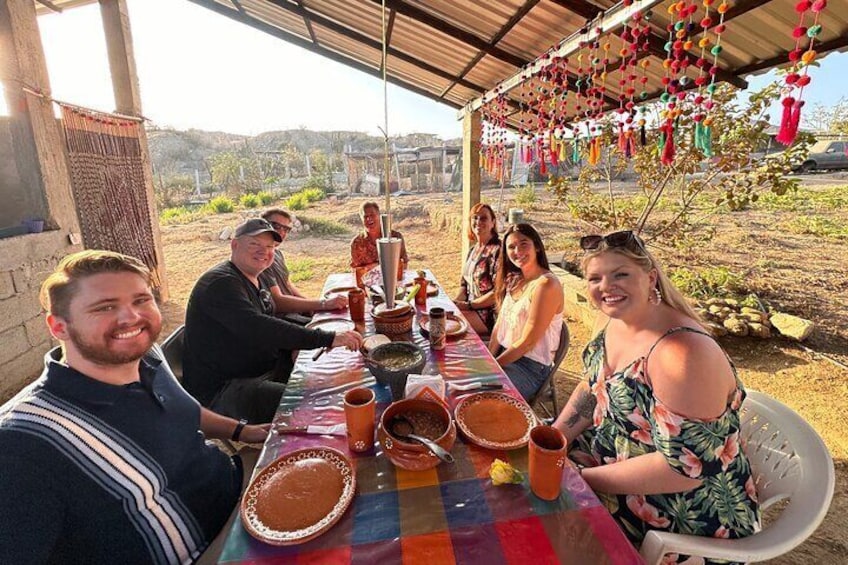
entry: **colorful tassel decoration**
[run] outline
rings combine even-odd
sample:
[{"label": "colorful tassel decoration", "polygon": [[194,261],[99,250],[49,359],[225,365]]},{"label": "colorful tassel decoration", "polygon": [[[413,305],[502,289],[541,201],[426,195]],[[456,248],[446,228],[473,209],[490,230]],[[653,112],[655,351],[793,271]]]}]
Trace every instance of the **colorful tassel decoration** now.
[{"label": "colorful tassel decoration", "polygon": [[579,140],[575,137],[573,141],[572,148],[572,162],[575,166],[580,164],[581,160],[581,156],[579,146]]},{"label": "colorful tassel decoration", "polygon": [[793,106],[796,101],[793,97],[788,96],[781,101],[783,108],[779,131],[775,139],[780,143],[787,146],[791,144],[794,140],[794,135],[790,133],[790,124],[792,120]]},{"label": "colorful tassel decoration", "polygon": [[671,119],[670,118],[664,126],[665,132],[665,141],[662,149],[661,158],[662,165],[672,165],[675,156],[674,133],[674,127]]}]

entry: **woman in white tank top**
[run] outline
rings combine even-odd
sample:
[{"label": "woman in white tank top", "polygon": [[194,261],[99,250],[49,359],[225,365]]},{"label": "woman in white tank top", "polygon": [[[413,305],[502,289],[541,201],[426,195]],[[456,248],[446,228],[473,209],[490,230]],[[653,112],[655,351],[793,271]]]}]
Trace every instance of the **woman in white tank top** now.
[{"label": "woman in white tank top", "polygon": [[526,400],[533,398],[543,384],[553,363],[553,356],[559,345],[559,338],[563,321],[563,291],[559,280],[550,271],[543,244],[537,231],[529,224],[521,223],[510,226],[504,236],[501,251],[501,259],[496,280],[495,293],[498,306],[498,315],[489,345],[490,350],[518,390]]}]

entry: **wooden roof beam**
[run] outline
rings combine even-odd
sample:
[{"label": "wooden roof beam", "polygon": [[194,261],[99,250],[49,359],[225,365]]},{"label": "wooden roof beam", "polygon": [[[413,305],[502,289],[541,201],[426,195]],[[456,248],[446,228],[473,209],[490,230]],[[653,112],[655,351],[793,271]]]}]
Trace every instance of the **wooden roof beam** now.
[{"label": "wooden roof beam", "polygon": [[[317,37],[312,26],[310,18],[306,14],[302,15],[304,24],[309,34],[313,44],[318,45]],[[299,8],[305,12],[302,0],[296,0]]]},{"label": "wooden roof beam", "polygon": [[[190,0],[190,1],[236,21],[249,26],[302,48],[380,79],[382,79],[382,73],[377,69],[336,52],[313,43],[295,34],[268,24],[262,21],[225,7],[214,0]],[[427,98],[447,105],[457,109],[462,108],[460,104],[438,97],[425,89],[414,85],[392,76],[388,76],[387,80],[391,83]]]},{"label": "wooden roof beam", "polygon": [[62,13],[63,9],[48,0],[36,0],[37,3],[42,5],[46,7],[52,11],[58,13]]},{"label": "wooden roof beam", "polygon": [[[776,56],[741,67],[736,69],[736,73],[741,76],[759,72],[789,62],[789,51],[784,51]],[[841,49],[848,47],[848,31],[843,31],[839,36],[831,40],[815,44],[814,48],[819,55],[819,58],[828,52]]]},{"label": "wooden roof beam", "polygon": [[[491,46],[497,44],[526,14],[540,2],[540,0],[527,0],[521,8],[515,12],[508,22],[502,26],[489,42]],[[460,79],[464,77],[482,59],[485,54],[484,52],[477,52],[479,53],[468,62],[459,75]],[[457,84],[454,82],[449,85],[441,92],[440,96],[444,96]]]},{"label": "wooden roof beam", "polygon": [[590,3],[585,0],[550,0],[557,5],[563,7],[587,20],[591,20],[595,18],[604,11],[602,8]]},{"label": "wooden roof beam", "polygon": [[[581,43],[594,40],[601,34],[610,32],[623,25],[631,19],[634,13],[639,12],[643,13],[663,1],[661,0],[636,0],[628,6],[618,4],[606,12],[602,13],[586,25],[583,30],[574,33],[562,40],[556,48],[550,51],[546,55],[568,57],[578,51]],[[502,92],[508,92],[540,72],[547,63],[540,56],[525,68],[503,81],[496,87],[491,89],[482,96],[466,104],[459,116],[460,120],[465,113],[476,111],[485,103],[496,97]],[[609,103],[618,104],[617,100]]]},{"label": "wooden roof beam", "polygon": [[[401,14],[438,31],[448,36],[500,60],[519,68],[531,62],[522,57],[508,52],[503,49],[491,44],[483,38],[453,25],[415,6],[407,4],[401,0],[385,0],[386,7],[395,10]],[[371,0],[376,4],[381,5],[383,0]]]},{"label": "wooden roof beam", "polygon": [[[386,43],[387,49],[391,44],[391,37],[395,20],[396,14],[395,10],[390,10],[388,20],[386,24]],[[381,74],[383,70],[383,61],[381,56],[380,70]],[[442,97],[445,95],[445,92],[439,95]],[[453,81],[451,84],[455,84]]]},{"label": "wooden roof beam", "polygon": [[[355,30],[351,29],[325,17],[310,11],[306,8],[291,4],[283,0],[268,0],[273,4],[284,10],[298,15],[304,18],[309,18],[314,24],[322,26],[357,42],[382,52],[382,41],[370,37]],[[389,46],[387,50],[387,54],[400,60],[411,64],[422,70],[449,81],[455,82],[469,89],[481,92],[485,91],[485,87],[476,84],[454,75],[444,70]]]}]

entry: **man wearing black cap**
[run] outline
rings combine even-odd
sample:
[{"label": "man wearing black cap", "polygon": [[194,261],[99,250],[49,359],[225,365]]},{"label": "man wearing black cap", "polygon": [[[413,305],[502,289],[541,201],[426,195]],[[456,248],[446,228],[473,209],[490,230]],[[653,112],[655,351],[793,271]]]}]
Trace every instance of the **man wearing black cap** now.
[{"label": "man wearing black cap", "polygon": [[205,406],[219,413],[251,422],[267,422],[273,418],[293,366],[291,354],[292,350],[342,346],[357,351],[363,338],[355,331],[335,332],[307,329],[275,317],[273,304],[266,280],[258,276],[273,263],[275,246],[283,239],[265,219],[253,218],[238,226],[231,244],[231,258],[207,271],[197,282],[190,296],[186,315],[183,363],[183,386]]}]

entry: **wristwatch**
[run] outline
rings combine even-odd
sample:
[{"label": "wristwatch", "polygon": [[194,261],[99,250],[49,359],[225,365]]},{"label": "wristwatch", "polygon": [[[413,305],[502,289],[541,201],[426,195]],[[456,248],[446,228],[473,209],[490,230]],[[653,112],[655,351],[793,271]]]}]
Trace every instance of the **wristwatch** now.
[{"label": "wristwatch", "polygon": [[239,441],[241,433],[243,429],[248,423],[246,419],[242,419],[238,421],[238,422],[232,434],[231,439],[233,441]]}]

